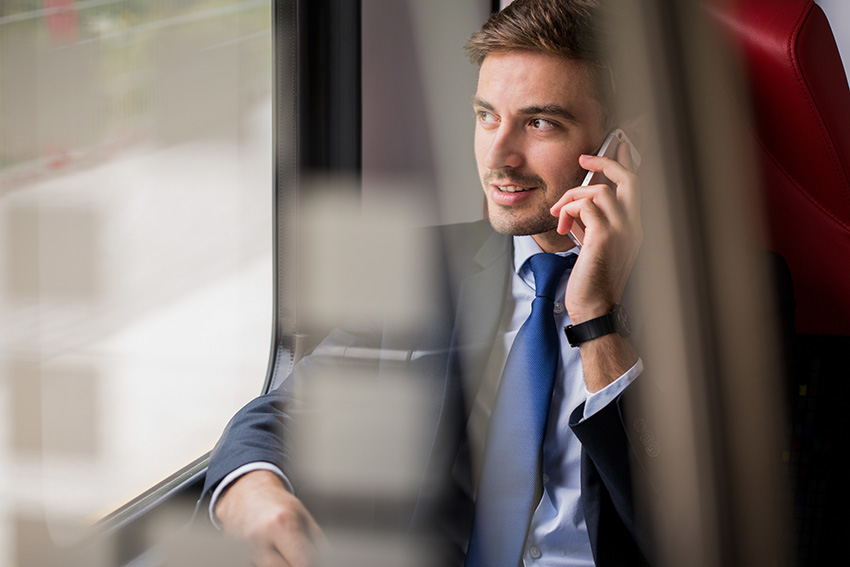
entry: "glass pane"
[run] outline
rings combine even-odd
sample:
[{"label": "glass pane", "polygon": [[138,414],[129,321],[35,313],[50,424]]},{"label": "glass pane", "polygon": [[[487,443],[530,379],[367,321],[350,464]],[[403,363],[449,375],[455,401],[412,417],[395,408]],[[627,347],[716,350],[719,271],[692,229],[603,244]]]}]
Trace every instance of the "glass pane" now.
[{"label": "glass pane", "polygon": [[0,5],[0,312],[0,397],[5,408],[0,421],[0,474],[7,489],[0,500],[0,563],[15,563],[13,532],[44,512],[51,524],[93,522],[210,449],[230,416],[260,389],[265,375],[272,322],[272,200],[271,5],[269,0],[186,0],[181,2],[129,0],[21,0]]}]

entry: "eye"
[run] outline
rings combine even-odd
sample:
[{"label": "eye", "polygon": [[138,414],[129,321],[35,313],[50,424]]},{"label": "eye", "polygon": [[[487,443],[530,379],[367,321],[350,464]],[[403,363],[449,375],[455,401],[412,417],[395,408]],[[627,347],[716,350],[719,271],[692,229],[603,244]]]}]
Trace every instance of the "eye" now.
[{"label": "eye", "polygon": [[553,130],[557,128],[556,124],[548,120],[540,118],[532,118],[529,123],[530,127],[536,130],[541,131],[548,131]]},{"label": "eye", "polygon": [[478,122],[485,124],[494,124],[498,122],[498,118],[492,113],[486,110],[477,110],[476,114]]}]

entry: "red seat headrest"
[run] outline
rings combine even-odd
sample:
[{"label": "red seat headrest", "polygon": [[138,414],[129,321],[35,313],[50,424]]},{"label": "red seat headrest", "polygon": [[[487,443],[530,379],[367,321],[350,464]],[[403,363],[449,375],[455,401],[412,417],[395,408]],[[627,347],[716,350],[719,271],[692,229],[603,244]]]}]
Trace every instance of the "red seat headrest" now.
[{"label": "red seat headrest", "polygon": [[741,49],[752,98],[752,130],[756,139],[762,173],[762,185],[770,232],[769,246],[784,257],[792,273],[797,306],[796,323],[798,332],[809,333],[850,335],[850,131],[850,93],[841,60],[828,22],[822,10],[810,0],[736,0],[712,11]]}]

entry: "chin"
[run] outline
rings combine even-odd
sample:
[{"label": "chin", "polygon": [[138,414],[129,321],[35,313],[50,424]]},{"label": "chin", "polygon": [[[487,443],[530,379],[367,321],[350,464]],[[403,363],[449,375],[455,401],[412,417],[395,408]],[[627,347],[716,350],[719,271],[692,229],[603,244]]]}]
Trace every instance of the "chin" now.
[{"label": "chin", "polygon": [[491,211],[489,220],[493,229],[498,233],[514,236],[534,235],[548,232],[557,228],[557,218],[553,217],[547,218],[536,217],[529,219],[506,218],[502,215],[493,215]]}]

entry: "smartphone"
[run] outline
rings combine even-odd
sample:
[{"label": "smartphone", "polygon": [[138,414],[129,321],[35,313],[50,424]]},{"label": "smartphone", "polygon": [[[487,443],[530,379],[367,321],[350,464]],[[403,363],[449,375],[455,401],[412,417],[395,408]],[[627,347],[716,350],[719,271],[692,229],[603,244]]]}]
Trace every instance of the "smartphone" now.
[{"label": "smartphone", "polygon": [[[631,151],[631,157],[636,171],[640,164],[641,157],[634,145],[622,129],[616,128],[608,134],[596,155],[610,158],[616,160],[616,158],[620,144],[627,143]],[[594,185],[604,183],[615,189],[614,183],[607,179],[602,172],[595,172],[589,171],[582,182],[582,186]],[[568,234],[575,245],[579,247],[583,244],[584,232],[584,226],[579,219],[575,219],[571,230]]]}]

